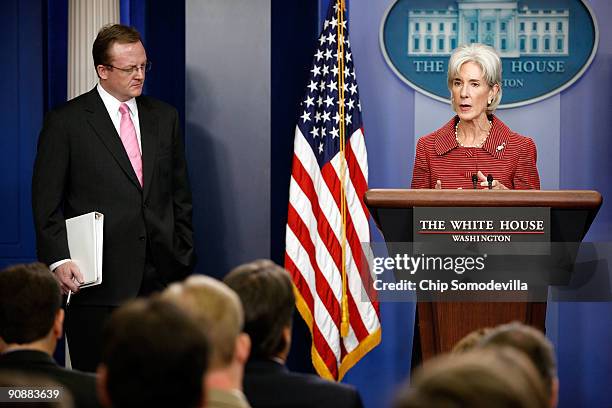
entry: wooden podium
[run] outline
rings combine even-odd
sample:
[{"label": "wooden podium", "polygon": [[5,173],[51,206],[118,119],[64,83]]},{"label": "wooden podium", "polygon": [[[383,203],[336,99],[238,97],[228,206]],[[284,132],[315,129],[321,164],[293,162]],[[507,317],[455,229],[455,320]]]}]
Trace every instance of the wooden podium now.
[{"label": "wooden podium", "polygon": [[[581,242],[594,219],[602,203],[602,197],[597,191],[577,190],[557,190],[553,191],[529,190],[390,190],[369,190],[365,196],[365,201],[379,228],[383,234],[386,242],[413,242],[413,207],[550,207],[551,242]],[[420,359],[425,360],[439,353],[449,351],[457,341],[470,332],[481,327],[489,327],[515,320],[534,326],[544,331],[546,308],[546,302],[513,302],[479,303],[419,302],[417,306],[417,324],[419,336],[415,340],[417,351],[420,347]]]}]

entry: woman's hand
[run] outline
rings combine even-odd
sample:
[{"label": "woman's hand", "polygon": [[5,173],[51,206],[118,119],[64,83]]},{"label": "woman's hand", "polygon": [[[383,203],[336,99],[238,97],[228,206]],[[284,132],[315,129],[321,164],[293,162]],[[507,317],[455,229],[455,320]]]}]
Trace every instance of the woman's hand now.
[{"label": "woman's hand", "polygon": [[[494,179],[491,183],[491,188],[497,190],[508,190],[508,189],[505,185],[498,181],[498,180]],[[489,184],[489,183],[486,176],[480,171],[478,171],[477,175],[479,180],[481,181],[480,185],[488,188]]]},{"label": "woman's hand", "polygon": [[[437,189],[441,190],[442,189],[442,185],[441,180],[437,180],[434,188]],[[457,189],[463,189],[462,187],[458,187]]]}]

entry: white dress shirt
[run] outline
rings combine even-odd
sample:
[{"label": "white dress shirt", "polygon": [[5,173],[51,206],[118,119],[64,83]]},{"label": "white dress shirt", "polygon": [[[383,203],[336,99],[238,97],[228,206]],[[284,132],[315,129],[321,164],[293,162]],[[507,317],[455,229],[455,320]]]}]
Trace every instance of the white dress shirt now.
[{"label": "white dress shirt", "polygon": [[[98,84],[96,88],[109,114],[118,135],[120,134],[120,127],[121,115],[119,108],[122,102],[118,100],[110,94],[99,84]],[[135,98],[131,98],[125,102],[129,109],[131,118],[135,128],[139,147],[142,154],[141,137],[138,114],[137,104]]]}]

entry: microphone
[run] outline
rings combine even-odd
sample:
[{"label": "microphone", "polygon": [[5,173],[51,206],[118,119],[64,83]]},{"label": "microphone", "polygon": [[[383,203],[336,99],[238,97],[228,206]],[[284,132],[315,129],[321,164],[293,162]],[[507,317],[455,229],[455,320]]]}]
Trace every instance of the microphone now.
[{"label": "microphone", "polygon": [[477,174],[472,174],[472,179],[473,189],[477,189],[478,178]]},{"label": "microphone", "polygon": [[487,175],[488,188],[491,189],[492,189],[492,183],[494,179],[492,175],[490,174]]}]

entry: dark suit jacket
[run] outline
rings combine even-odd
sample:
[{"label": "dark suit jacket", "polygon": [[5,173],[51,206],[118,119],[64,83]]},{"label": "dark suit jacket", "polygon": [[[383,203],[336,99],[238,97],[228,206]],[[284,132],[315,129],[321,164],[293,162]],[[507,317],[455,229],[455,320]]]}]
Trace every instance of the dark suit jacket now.
[{"label": "dark suit jacket", "polygon": [[66,237],[65,219],[93,211],[104,213],[103,264],[103,281],[101,285],[84,290],[72,299],[75,304],[116,305],[138,293],[147,255],[149,264],[154,266],[157,274],[156,279],[163,284],[183,277],[191,272],[195,259],[191,218],[192,211],[191,194],[187,174],[183,142],[176,110],[163,102],[144,96],[136,98],[140,125],[143,167],[144,189],[140,186],[121,141],[96,88],[74,99],[47,114],[39,139],[32,186],[33,213],[36,227],[38,259],[49,265],[59,260],[70,258]]},{"label": "dark suit jacket", "polygon": [[274,407],[295,408],[327,408],[361,408],[363,405],[359,394],[354,387],[344,384],[332,382],[313,375],[290,372],[284,365],[270,360],[251,360],[246,364],[244,379],[244,392],[253,408],[270,408]]},{"label": "dark suit jacket", "polygon": [[53,359],[47,354],[43,352],[34,350],[19,350],[0,355],[0,370],[4,370],[28,374],[39,374],[65,386],[71,393],[77,408],[86,407],[101,407],[97,400],[96,389],[96,379],[95,375],[78,371],[65,369],[57,365]]}]

